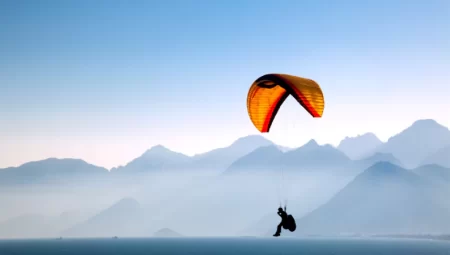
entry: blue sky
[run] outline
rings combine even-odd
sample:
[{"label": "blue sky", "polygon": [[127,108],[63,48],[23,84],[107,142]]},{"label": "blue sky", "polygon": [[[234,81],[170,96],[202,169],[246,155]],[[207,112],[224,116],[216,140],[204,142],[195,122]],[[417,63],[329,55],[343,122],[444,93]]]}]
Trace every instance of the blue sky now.
[{"label": "blue sky", "polygon": [[0,1],[0,141],[0,168],[49,157],[74,157],[107,167],[121,165],[138,156],[153,145],[160,144],[190,155],[227,145],[240,136],[257,133],[247,115],[245,102],[248,88],[255,79],[266,73],[287,73],[314,79],[323,87],[326,103],[323,119],[313,119],[292,100],[288,100],[279,112],[268,138],[283,145],[299,146],[313,138],[319,142],[337,145],[343,137],[372,132],[385,141],[420,118],[432,118],[449,127],[450,102],[450,1],[435,1],[191,1],[174,1]]}]

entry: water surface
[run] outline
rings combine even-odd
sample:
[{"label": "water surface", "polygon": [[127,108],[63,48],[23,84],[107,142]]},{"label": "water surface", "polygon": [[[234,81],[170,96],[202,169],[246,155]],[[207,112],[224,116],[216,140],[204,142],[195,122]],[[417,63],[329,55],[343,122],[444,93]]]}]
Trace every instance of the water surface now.
[{"label": "water surface", "polygon": [[242,255],[255,254],[260,255],[279,254],[290,255],[376,255],[450,255],[450,242],[444,241],[405,239],[370,239],[348,238],[336,239],[314,238],[307,239],[287,238],[263,238],[244,237],[240,238],[134,238],[102,239],[77,239],[47,240],[43,239],[27,240],[0,240],[0,255],[132,255],[147,255],[151,254],[172,255],[176,254],[191,255]]}]

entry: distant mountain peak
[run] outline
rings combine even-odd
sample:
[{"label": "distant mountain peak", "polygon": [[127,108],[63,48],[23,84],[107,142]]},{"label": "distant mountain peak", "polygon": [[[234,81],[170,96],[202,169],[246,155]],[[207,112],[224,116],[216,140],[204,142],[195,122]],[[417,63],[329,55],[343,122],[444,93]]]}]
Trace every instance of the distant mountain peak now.
[{"label": "distant mountain peak", "polygon": [[157,145],[156,145],[147,150],[147,152],[170,152],[171,150],[160,144],[159,144]]},{"label": "distant mountain peak", "polygon": [[144,157],[147,156],[167,156],[172,154],[176,154],[180,156],[182,156],[187,158],[189,157],[181,153],[173,151],[166,147],[162,145],[158,144],[145,151],[143,155]]},{"label": "distant mountain peak", "polygon": [[446,146],[442,148],[433,153],[424,159],[421,163],[421,165],[434,164],[435,164],[450,168],[450,146]]},{"label": "distant mountain peak", "polygon": [[312,139],[310,140],[305,144],[301,147],[306,148],[311,148],[320,147],[320,146],[315,139]]},{"label": "distant mountain peak", "polygon": [[73,162],[79,163],[90,164],[85,161],[81,159],[75,158],[61,158],[52,157],[41,160],[35,161],[31,161],[23,164],[22,166],[29,164],[33,164],[54,163],[75,163]]},{"label": "distant mountain peak", "polygon": [[166,147],[160,144],[158,144],[152,147],[150,148],[153,149],[168,149]]},{"label": "distant mountain peak", "polygon": [[345,153],[346,155],[352,159],[360,159],[368,154],[372,154],[374,150],[382,144],[382,142],[375,134],[371,133],[365,133],[365,134],[352,137],[347,136],[340,142],[337,148],[341,151]]},{"label": "distant mountain peak", "polygon": [[268,167],[273,167],[273,163],[278,163],[280,158],[284,153],[275,145],[269,145],[267,146],[263,146],[256,149],[244,156],[238,159],[231,164],[228,168],[226,172],[228,174],[233,173],[240,172],[244,170],[266,169]]},{"label": "distant mountain peak", "polygon": [[362,134],[359,134],[355,136],[346,136],[341,142],[341,143],[346,140],[349,140],[357,138],[373,138],[378,139],[378,138],[374,133],[370,132],[366,133],[365,133],[361,135]]},{"label": "distant mountain peak", "polygon": [[233,141],[232,146],[237,145],[251,143],[263,143],[272,144],[272,142],[264,137],[260,135],[249,135],[244,137],[238,138],[234,143]]},{"label": "distant mountain peak", "polygon": [[400,135],[405,135],[410,133],[419,132],[433,132],[433,130],[438,131],[445,131],[443,132],[448,131],[448,128],[440,124],[436,121],[432,119],[421,119],[423,120],[418,120],[416,121],[407,128],[404,130],[399,134],[390,138],[389,140],[393,140],[392,139],[397,137]]},{"label": "distant mountain peak", "polygon": [[436,121],[432,119],[420,119],[422,120],[418,120],[413,123],[412,126],[425,126],[436,125],[443,126],[441,125]]},{"label": "distant mountain peak", "polygon": [[312,139],[308,141],[308,142],[301,146],[293,150],[290,150],[289,153],[290,154],[297,152],[301,152],[312,151],[322,148],[324,148],[327,146],[321,146],[317,143],[315,139]]},{"label": "distant mountain peak", "polygon": [[450,145],[450,132],[448,128],[438,123],[434,120],[428,119],[418,120],[401,132],[396,135],[391,137],[378,151],[393,153],[395,157],[399,159],[406,167],[411,168],[415,167],[436,151],[446,146]]},{"label": "distant mountain peak", "polygon": [[401,173],[403,171],[408,171],[401,167],[394,164],[390,162],[384,161],[379,161],[374,164],[363,172],[362,176],[367,175],[376,176],[380,176],[388,174],[388,175],[393,174]]},{"label": "distant mountain peak", "polygon": [[383,168],[388,169],[393,169],[400,168],[394,164],[390,162],[384,161],[379,161],[381,162],[377,162],[368,169],[368,170],[371,169]]}]

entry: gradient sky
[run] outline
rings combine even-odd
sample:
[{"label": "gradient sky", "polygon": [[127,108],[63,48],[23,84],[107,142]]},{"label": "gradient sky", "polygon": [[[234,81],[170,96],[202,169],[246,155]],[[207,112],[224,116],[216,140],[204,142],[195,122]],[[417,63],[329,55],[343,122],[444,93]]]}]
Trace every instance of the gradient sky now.
[{"label": "gradient sky", "polygon": [[266,73],[286,73],[314,79],[321,85],[325,95],[326,104],[323,119],[312,119],[291,97],[282,107],[267,137],[280,144],[293,147],[300,146],[313,137],[321,144],[328,143],[336,145],[345,137],[372,132],[384,141],[410,125],[417,119],[430,118],[450,127],[450,1],[299,1],[226,0],[222,1],[2,1],[0,6],[0,167],[16,166],[28,161],[54,157],[74,157],[108,168],[125,164],[156,144],[162,144],[171,149],[191,155],[228,145],[238,137],[257,133],[246,112],[246,99],[248,88],[255,79]]}]

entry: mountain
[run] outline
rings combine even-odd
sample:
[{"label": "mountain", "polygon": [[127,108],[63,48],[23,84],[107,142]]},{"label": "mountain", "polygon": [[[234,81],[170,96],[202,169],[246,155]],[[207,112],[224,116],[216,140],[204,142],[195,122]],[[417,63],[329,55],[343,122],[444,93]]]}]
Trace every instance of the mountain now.
[{"label": "mountain", "polygon": [[327,144],[325,145],[318,145],[315,140],[311,140],[303,146],[285,153],[282,158],[283,166],[289,168],[293,169],[306,168],[311,170],[313,169],[332,168],[334,169],[343,167],[348,165],[351,161],[345,154],[332,146]]},{"label": "mountain", "polygon": [[259,148],[235,161],[231,165],[226,171],[226,173],[242,173],[248,171],[264,171],[277,170],[281,167],[288,170],[302,170],[325,169],[323,168],[334,169],[350,166],[351,160],[342,152],[330,145],[318,145],[315,140],[311,140],[301,147],[284,153],[275,146],[267,146]]},{"label": "mountain", "polygon": [[443,167],[439,165],[435,164],[431,164],[427,165],[423,165],[417,168],[413,169],[413,171],[419,175],[424,177],[430,180],[441,182],[446,182],[448,185],[450,182],[450,168]]},{"label": "mountain", "polygon": [[450,201],[448,198],[448,194],[450,194],[450,168],[446,168],[439,165],[433,164],[428,165],[424,165],[419,167],[412,170],[415,173],[419,175],[426,180],[432,185],[433,197],[434,201],[438,204],[445,208],[447,208],[450,212]]},{"label": "mountain", "polygon": [[440,149],[436,152],[432,154],[426,158],[422,162],[423,165],[430,164],[437,164],[445,167],[450,168],[450,146],[446,146],[446,147]]},{"label": "mountain", "polygon": [[287,152],[293,150],[293,148],[282,146],[278,145],[276,146],[280,151],[285,152]]},{"label": "mountain", "polygon": [[373,151],[377,148],[383,144],[381,140],[379,140],[377,136],[372,133],[366,133],[366,134],[355,136],[357,137],[347,137],[341,141],[337,148],[341,151],[345,153],[350,159],[356,160]]},{"label": "mountain", "polygon": [[241,138],[236,141],[229,146],[228,147],[216,149],[206,153],[195,155],[193,158],[194,161],[191,167],[197,169],[209,169],[224,170],[230,166],[233,162],[258,148],[271,145],[275,145],[272,142],[259,135],[252,135],[245,137]]},{"label": "mountain", "polygon": [[0,186],[4,187],[10,185],[25,185],[41,183],[50,184],[59,184],[71,182],[75,180],[82,180],[91,179],[96,177],[100,178],[108,176],[108,171],[107,169],[89,164],[82,160],[78,159],[66,159],[48,158],[50,159],[26,163],[18,167],[11,167],[3,169],[0,169]]},{"label": "mountain", "polygon": [[188,169],[193,170],[223,170],[230,165],[234,161],[239,158],[262,146],[274,145],[273,143],[261,136],[256,135],[252,135],[238,139],[228,147],[216,149],[202,154],[196,155],[192,157],[179,153],[170,150],[161,145],[153,147],[144,153],[144,154],[122,167],[112,169],[112,172],[119,173],[124,173],[151,172],[163,170],[184,170]]},{"label": "mountain", "polygon": [[379,162],[364,171],[326,203],[302,218],[297,220],[297,228],[296,235],[313,234],[336,235],[346,233],[383,234],[448,232],[450,225],[448,219],[450,212],[435,202],[430,192],[430,185],[419,176],[413,172],[387,162]]},{"label": "mountain", "polygon": [[376,153],[369,157],[359,160],[357,160],[353,163],[358,166],[359,169],[365,169],[379,162],[387,162],[391,163],[395,165],[402,166],[402,163],[396,158],[395,158],[393,154],[389,153],[382,153],[376,152]]},{"label": "mountain", "polygon": [[86,221],[76,225],[62,232],[63,236],[77,237],[81,236],[86,237],[100,237],[123,236],[139,236],[145,234],[145,215],[139,203],[135,200],[131,198],[124,198],[113,205],[97,214]]},{"label": "mountain", "polygon": [[441,149],[450,145],[450,132],[448,128],[441,125],[433,120],[427,119],[425,120],[419,120],[415,122],[409,127],[400,133],[392,137],[384,144],[377,149],[378,152],[391,153],[403,163],[406,167],[411,168],[415,167],[432,154]]},{"label": "mountain", "polygon": [[282,158],[284,154],[278,147],[274,145],[267,146],[261,147],[240,158],[231,164],[231,166],[224,172],[228,174],[239,173],[243,173],[251,171],[264,171],[276,169],[277,166],[280,166]]},{"label": "mountain", "polygon": [[163,228],[154,233],[154,236],[157,237],[182,237],[182,235],[168,228]]},{"label": "mountain", "polygon": [[112,172],[119,173],[117,172],[126,173],[137,173],[167,170],[179,169],[185,167],[185,165],[191,163],[192,159],[184,154],[172,151],[161,145],[158,145],[151,148],[144,153],[139,157],[130,162],[126,165],[122,167],[112,169]]}]

